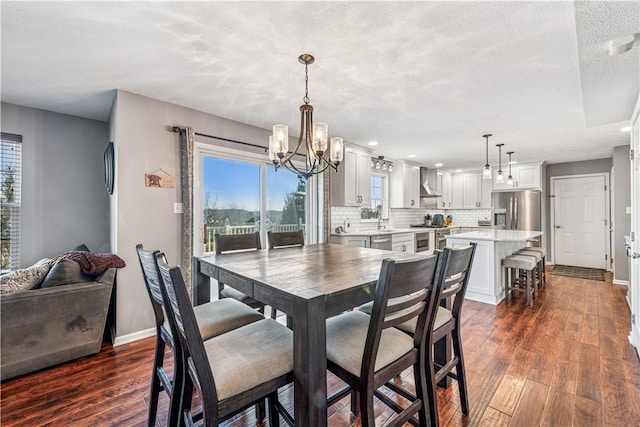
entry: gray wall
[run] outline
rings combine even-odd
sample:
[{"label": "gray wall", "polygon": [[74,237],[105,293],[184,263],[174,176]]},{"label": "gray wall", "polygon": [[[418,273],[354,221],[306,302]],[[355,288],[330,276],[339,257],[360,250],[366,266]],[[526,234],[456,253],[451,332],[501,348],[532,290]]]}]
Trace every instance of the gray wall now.
[{"label": "gray wall", "polygon": [[[180,264],[181,242],[181,215],[173,213],[174,203],[181,201],[180,174],[179,135],[168,130],[171,125],[193,126],[197,132],[258,144],[267,144],[269,131],[218,117],[194,110],[118,90],[111,114],[109,128],[115,145],[116,159],[116,178],[114,194],[111,198],[112,222],[112,243],[115,252],[126,261],[127,267],[118,272],[116,343],[123,343],[145,336],[153,325],[153,315],[139,267],[135,246],[139,242],[149,249],[158,249],[165,252],[170,264]],[[144,186],[144,174],[154,171],[160,167],[175,177],[175,188],[149,188]],[[220,143],[215,140],[197,137],[199,142],[230,146],[238,150],[238,145]]]},{"label": "gray wall", "polygon": [[83,242],[93,251],[109,252],[109,199],[103,183],[103,152],[108,140],[107,123],[25,107],[1,103],[2,131],[23,135],[22,161],[21,267],[27,267],[43,257],[50,257],[72,249]]},{"label": "gray wall", "polygon": [[[549,164],[547,165],[546,174],[547,199],[554,193],[550,183],[552,177],[563,176],[568,176],[595,173],[610,173],[612,164],[612,158],[599,159],[585,161]],[[546,203],[545,213],[546,223],[544,232],[546,237],[547,256],[551,255],[551,226],[550,221],[551,217],[550,213],[552,203]]]},{"label": "gray wall", "polygon": [[629,236],[631,229],[631,215],[626,213],[626,207],[631,207],[630,170],[630,160],[629,155],[630,145],[614,147],[613,156],[613,175],[612,179],[613,197],[612,203],[613,213],[612,219],[614,232],[613,240],[614,280],[629,281],[629,260],[626,254],[624,236]]}]

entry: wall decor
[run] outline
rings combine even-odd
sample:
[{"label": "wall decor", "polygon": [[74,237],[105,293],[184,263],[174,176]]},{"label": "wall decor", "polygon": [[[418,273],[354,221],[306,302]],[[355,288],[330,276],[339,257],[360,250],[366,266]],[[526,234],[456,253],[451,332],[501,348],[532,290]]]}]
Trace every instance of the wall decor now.
[{"label": "wall decor", "polygon": [[103,157],[104,161],[104,181],[105,187],[110,195],[112,195],[114,190],[115,170],[114,147],[113,142],[109,142],[105,148]]},{"label": "wall decor", "polygon": [[145,174],[145,187],[166,188],[174,188],[174,179],[172,175],[160,168],[152,172]]}]

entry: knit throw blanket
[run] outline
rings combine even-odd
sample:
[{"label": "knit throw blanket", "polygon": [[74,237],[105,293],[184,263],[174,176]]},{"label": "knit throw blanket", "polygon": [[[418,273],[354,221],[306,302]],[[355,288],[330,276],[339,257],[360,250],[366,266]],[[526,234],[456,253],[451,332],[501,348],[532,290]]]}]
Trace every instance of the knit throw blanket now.
[{"label": "knit throw blanket", "polygon": [[115,254],[105,253],[96,253],[80,251],[71,251],[64,254],[64,257],[77,262],[80,266],[82,273],[92,276],[96,276],[111,268],[122,268],[126,266],[125,261]]}]

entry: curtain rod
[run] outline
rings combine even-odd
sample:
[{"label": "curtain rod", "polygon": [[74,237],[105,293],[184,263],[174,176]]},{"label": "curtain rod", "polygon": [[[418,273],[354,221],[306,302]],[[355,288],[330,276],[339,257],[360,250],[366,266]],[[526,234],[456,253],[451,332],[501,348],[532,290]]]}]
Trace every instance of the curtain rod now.
[{"label": "curtain rod", "polygon": [[[268,151],[268,147],[236,140],[205,134],[197,132],[193,132],[198,136],[229,142],[246,146],[262,149],[266,152]],[[170,129],[175,133],[179,133],[181,134],[185,132],[185,128],[182,128],[178,126],[174,126]],[[304,157],[304,154],[296,153],[296,155]]]},{"label": "curtain rod", "polygon": [[[195,135],[208,138],[220,140],[257,148],[263,149],[265,152],[268,151],[268,147],[236,140],[226,138],[195,132]],[[175,133],[184,133],[185,129],[178,126],[174,126],[170,129]]]}]

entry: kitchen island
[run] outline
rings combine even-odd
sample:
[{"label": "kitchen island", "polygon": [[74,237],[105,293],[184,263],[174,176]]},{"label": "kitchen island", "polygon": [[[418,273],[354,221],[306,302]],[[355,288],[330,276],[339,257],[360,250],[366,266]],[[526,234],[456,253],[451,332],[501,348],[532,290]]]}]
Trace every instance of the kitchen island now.
[{"label": "kitchen island", "polygon": [[505,297],[504,273],[502,267],[502,259],[527,246],[528,241],[533,240],[542,235],[542,231],[504,230],[491,230],[475,231],[450,235],[446,237],[446,245],[453,248],[467,245],[474,241],[477,245],[466,294],[467,299],[496,305]]}]

